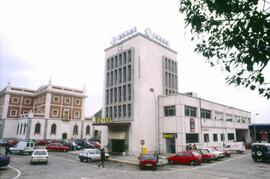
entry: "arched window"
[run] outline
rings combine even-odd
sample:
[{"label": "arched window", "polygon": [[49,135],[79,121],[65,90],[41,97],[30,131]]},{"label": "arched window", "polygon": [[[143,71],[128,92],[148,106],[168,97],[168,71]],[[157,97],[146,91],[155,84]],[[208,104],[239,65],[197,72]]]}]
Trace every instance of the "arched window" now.
[{"label": "arched window", "polygon": [[78,125],[76,125],[78,124],[74,125],[73,131],[73,135],[77,135],[78,133]]},{"label": "arched window", "polygon": [[20,124],[18,122],[17,129],[17,135],[19,132],[19,126]]},{"label": "arched window", "polygon": [[51,129],[51,134],[56,134],[56,124],[52,124]]},{"label": "arched window", "polygon": [[88,124],[86,127],[86,134],[89,135],[90,133],[90,126]]},{"label": "arched window", "polygon": [[27,133],[26,132],[27,125],[28,124],[24,123],[24,127],[23,134]]},{"label": "arched window", "polygon": [[35,125],[35,134],[40,134],[40,131],[41,125],[42,124],[38,123]]}]

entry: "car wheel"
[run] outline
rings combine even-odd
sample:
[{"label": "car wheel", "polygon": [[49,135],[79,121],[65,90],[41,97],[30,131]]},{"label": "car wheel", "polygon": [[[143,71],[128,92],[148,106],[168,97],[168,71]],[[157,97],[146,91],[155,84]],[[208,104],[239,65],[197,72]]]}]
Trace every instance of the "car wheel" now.
[{"label": "car wheel", "polygon": [[172,161],[170,160],[167,161],[169,162],[167,163],[172,164]]},{"label": "car wheel", "polygon": [[192,166],[196,164],[195,163],[194,161],[190,161],[190,165]]},{"label": "car wheel", "polygon": [[80,161],[83,162],[85,160],[82,158],[80,158]]},{"label": "car wheel", "polygon": [[48,163],[48,161],[44,163],[47,165]]},{"label": "car wheel", "polygon": [[92,158],[88,158],[87,161],[92,162],[93,161]]},{"label": "car wheel", "polygon": [[18,154],[23,155],[23,152],[21,151],[18,152],[20,153]]},{"label": "car wheel", "polygon": [[256,152],[257,156],[261,157],[262,156],[262,152],[260,151],[258,151]]}]

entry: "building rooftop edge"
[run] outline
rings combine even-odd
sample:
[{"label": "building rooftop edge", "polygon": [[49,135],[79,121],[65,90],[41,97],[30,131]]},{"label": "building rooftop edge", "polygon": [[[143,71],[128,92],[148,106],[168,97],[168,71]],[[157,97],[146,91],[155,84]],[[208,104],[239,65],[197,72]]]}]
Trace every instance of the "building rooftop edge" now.
[{"label": "building rooftop edge", "polygon": [[105,49],[104,51],[106,51],[118,46],[119,45],[125,42],[138,36],[141,36],[148,40],[149,40],[161,46],[174,53],[177,54],[178,52],[172,49],[167,46],[162,44],[163,43],[160,43],[153,39],[148,37],[142,33],[140,32],[138,32],[128,37],[123,40],[122,40],[115,44]]},{"label": "building rooftop edge", "polygon": [[189,97],[198,99],[199,100],[201,99],[202,100],[213,103],[224,106],[224,107],[228,107],[230,108],[239,110],[244,112],[251,113],[250,111],[245,110],[230,106],[219,103],[212,101],[204,99],[199,97],[191,96],[187,94],[183,93],[174,93],[176,94],[164,95],[158,95],[158,97],[164,97],[175,96],[180,95]]}]

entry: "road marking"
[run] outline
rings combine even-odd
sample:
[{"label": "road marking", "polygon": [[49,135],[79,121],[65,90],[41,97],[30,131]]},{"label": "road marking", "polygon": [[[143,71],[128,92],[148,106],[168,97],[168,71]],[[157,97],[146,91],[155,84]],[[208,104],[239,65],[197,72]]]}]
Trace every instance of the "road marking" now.
[{"label": "road marking", "polygon": [[12,169],[13,170],[14,170],[18,173],[17,176],[16,176],[11,179],[16,179],[20,177],[21,175],[21,171],[15,168],[10,165],[7,166]]}]

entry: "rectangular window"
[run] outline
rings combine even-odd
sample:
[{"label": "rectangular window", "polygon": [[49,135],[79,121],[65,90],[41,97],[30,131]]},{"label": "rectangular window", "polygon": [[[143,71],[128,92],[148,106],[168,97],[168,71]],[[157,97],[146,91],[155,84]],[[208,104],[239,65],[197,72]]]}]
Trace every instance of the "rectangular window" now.
[{"label": "rectangular window", "polygon": [[19,103],[19,98],[17,97],[12,97],[12,103],[17,104]]},{"label": "rectangular window", "polygon": [[131,50],[129,50],[128,53],[128,61],[130,64],[131,60]]},{"label": "rectangular window", "polygon": [[117,103],[117,88],[114,88],[114,102]]},{"label": "rectangular window", "polygon": [[106,86],[109,87],[110,76],[109,73],[110,75],[109,71],[106,76]]},{"label": "rectangular window", "polygon": [[128,81],[131,81],[131,65],[129,65],[128,68],[128,74],[127,72],[128,77]]},{"label": "rectangular window", "polygon": [[108,117],[108,107],[106,107],[106,111],[105,116]]},{"label": "rectangular window", "polygon": [[234,137],[234,133],[228,133],[228,140],[234,140],[235,138]]},{"label": "rectangular window", "polygon": [[81,100],[79,99],[75,99],[75,105],[80,105],[81,104]]},{"label": "rectangular window", "polygon": [[242,117],[242,123],[246,123],[247,119],[246,117]]},{"label": "rectangular window", "polygon": [[12,117],[16,117],[17,115],[17,110],[11,110],[10,113],[11,118]]},{"label": "rectangular window", "polygon": [[211,119],[211,111],[210,110],[202,109],[201,110],[201,118],[207,119]]},{"label": "rectangular window", "polygon": [[197,108],[189,106],[185,106],[185,116],[189,116],[196,117],[197,115]]},{"label": "rectangular window", "polygon": [[115,68],[114,67],[114,60],[115,59],[111,58],[111,69]]},{"label": "rectangular window", "polygon": [[117,106],[114,106],[114,118],[117,118]]},{"label": "rectangular window", "polygon": [[56,109],[52,109],[52,117],[58,117],[58,110]]},{"label": "rectangular window", "polygon": [[241,121],[241,120],[240,116],[236,115],[235,116],[235,121],[238,123],[242,122]]},{"label": "rectangular window", "polygon": [[70,104],[70,98],[65,98],[65,102],[64,100],[65,104]]},{"label": "rectangular window", "polygon": [[106,90],[106,104],[109,104],[109,90]]},{"label": "rectangular window", "polygon": [[224,135],[222,134],[219,136],[221,137],[221,141],[224,141]]},{"label": "rectangular window", "polygon": [[231,114],[225,114],[225,117],[226,121],[231,122],[233,122],[233,115]]},{"label": "rectangular window", "polygon": [[214,142],[218,141],[218,135],[217,134],[213,134],[213,140]]},{"label": "rectangular window", "polygon": [[118,88],[119,96],[118,94],[119,100],[120,103],[122,100],[122,87],[120,87]]},{"label": "rectangular window", "polygon": [[176,115],[176,111],[175,106],[165,106],[164,109],[164,115],[167,116],[175,116]]},{"label": "rectangular window", "polygon": [[126,64],[126,52],[124,52],[123,60],[123,64]]},{"label": "rectangular window", "polygon": [[132,116],[131,115],[131,104],[128,104],[128,117]]},{"label": "rectangular window", "polygon": [[125,84],[126,80],[126,67],[124,67],[123,70],[123,81]]},{"label": "rectangular window", "polygon": [[68,118],[69,120],[69,110],[68,109],[64,109],[63,118],[67,120]]},{"label": "rectangular window", "polygon": [[209,134],[204,134],[204,142],[209,142]]},{"label": "rectangular window", "polygon": [[131,84],[129,84],[128,87],[128,100],[131,100]]},{"label": "rectangular window", "polygon": [[215,111],[215,120],[221,120],[222,122],[223,118],[223,113]]},{"label": "rectangular window", "polygon": [[119,76],[118,80],[119,78],[119,84],[123,83],[122,82],[122,69],[119,69],[118,76]]},{"label": "rectangular window", "polygon": [[114,60],[115,64],[116,65],[114,65],[116,69],[118,66],[118,59],[116,55],[115,57],[115,62]]},{"label": "rectangular window", "polygon": [[119,66],[122,66],[122,54],[120,54],[119,57]]},{"label": "rectangular window", "polygon": [[60,98],[58,96],[54,96],[53,98],[53,102],[60,102]]},{"label": "rectangular window", "polygon": [[122,115],[122,106],[118,106],[118,117],[120,118]]},{"label": "rectangular window", "polygon": [[109,117],[113,117],[113,109],[114,108],[110,107],[110,112]]},{"label": "rectangular window", "polygon": [[[168,87],[168,74],[169,73],[165,72],[165,86]],[[167,93],[166,92],[166,94],[167,94]]]},{"label": "rectangular window", "polygon": [[110,103],[113,103],[113,89],[110,89]]},{"label": "rectangular window", "polygon": [[196,133],[188,133],[190,134],[186,134],[186,143],[198,143],[199,141],[199,135]]},{"label": "rectangular window", "polygon": [[126,101],[126,85],[124,85],[123,88],[123,101]]},{"label": "rectangular window", "polygon": [[111,72],[110,75],[110,86],[113,86],[113,72]]},{"label": "rectangular window", "polygon": [[111,69],[110,68],[110,60],[108,58],[106,64],[107,62],[107,70]]},{"label": "rectangular window", "polygon": [[28,105],[31,103],[31,99],[26,98],[25,100],[25,104]]},{"label": "rectangular window", "polygon": [[126,117],[126,105],[123,105],[123,117]]},{"label": "rectangular window", "polygon": [[74,115],[74,119],[75,117],[76,119],[80,118],[80,112],[79,111],[75,111]]},{"label": "rectangular window", "polygon": [[118,78],[117,71],[119,70],[115,70],[114,73],[114,85],[117,85],[118,80],[116,79]]}]

